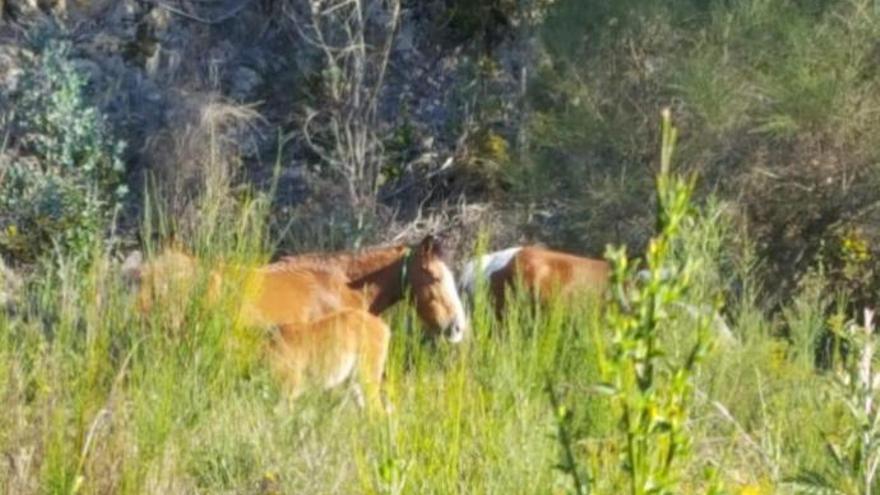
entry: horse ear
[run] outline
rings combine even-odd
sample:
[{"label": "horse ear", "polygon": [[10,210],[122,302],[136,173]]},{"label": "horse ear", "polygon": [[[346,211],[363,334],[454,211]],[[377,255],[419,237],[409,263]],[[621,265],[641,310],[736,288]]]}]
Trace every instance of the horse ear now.
[{"label": "horse ear", "polygon": [[440,257],[443,255],[444,247],[441,239],[429,233],[423,240],[420,245],[420,249],[423,255],[434,257]]},{"label": "horse ear", "polygon": [[432,242],[433,252],[434,256],[441,258],[445,256],[446,244],[443,238],[439,236],[433,236],[433,244]]},{"label": "horse ear", "polygon": [[429,234],[421,242],[419,247],[420,253],[424,256],[430,257],[435,255],[437,250],[437,241],[433,235]]},{"label": "horse ear", "polygon": [[121,271],[124,278],[135,281],[140,280],[141,274],[141,269],[143,262],[143,256],[140,250],[135,250],[129,254],[123,262],[121,267]]}]

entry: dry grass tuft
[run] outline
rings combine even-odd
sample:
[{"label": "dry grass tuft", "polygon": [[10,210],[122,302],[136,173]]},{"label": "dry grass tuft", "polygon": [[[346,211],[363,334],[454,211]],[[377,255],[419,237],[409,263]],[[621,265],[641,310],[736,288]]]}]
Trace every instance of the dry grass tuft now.
[{"label": "dry grass tuft", "polygon": [[199,204],[205,194],[218,194],[232,184],[242,164],[241,156],[254,146],[259,132],[256,126],[264,119],[253,106],[231,103],[223,100],[214,93],[200,94],[180,94],[179,104],[173,112],[166,127],[147,141],[145,153],[151,163],[160,196],[167,199],[166,209],[171,218],[192,220],[195,206]]}]

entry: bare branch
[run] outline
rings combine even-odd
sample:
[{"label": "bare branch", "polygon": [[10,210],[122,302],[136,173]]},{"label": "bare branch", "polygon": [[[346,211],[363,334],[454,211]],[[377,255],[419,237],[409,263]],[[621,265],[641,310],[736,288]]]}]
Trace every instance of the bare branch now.
[{"label": "bare branch", "polygon": [[318,51],[323,59],[327,100],[320,109],[307,112],[302,127],[306,143],[331,170],[345,180],[352,206],[359,210],[375,206],[384,149],[377,128],[378,101],[383,86],[400,14],[399,0],[389,2],[389,21],[383,21],[384,30],[381,35],[381,49],[377,54],[370,49],[365,4],[375,0],[328,0],[310,2],[308,12],[289,6],[285,10],[301,39]]},{"label": "bare branch", "polygon": [[244,9],[253,0],[242,0],[237,6],[222,14],[214,18],[208,18],[189,13],[160,0],[145,0],[148,2],[173,14],[198,22],[211,25],[221,23],[232,18]]}]

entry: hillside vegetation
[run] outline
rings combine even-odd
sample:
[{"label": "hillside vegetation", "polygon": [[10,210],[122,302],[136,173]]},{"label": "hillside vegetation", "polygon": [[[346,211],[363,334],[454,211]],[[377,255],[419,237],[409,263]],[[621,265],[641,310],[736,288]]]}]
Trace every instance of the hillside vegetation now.
[{"label": "hillside vegetation", "polygon": [[[878,294],[880,86],[880,7],[874,0],[437,0],[423,1],[187,0],[0,0],[0,398],[0,486],[5,493],[743,493],[880,493],[880,381],[873,316]],[[376,416],[358,408],[345,388],[289,400],[265,363],[270,330],[233,324],[240,294],[207,295],[203,283],[147,315],[136,312],[135,287],[122,275],[121,260],[134,248],[153,253],[172,242],[207,262],[257,265],[283,254],[415,241],[427,231],[446,237],[454,267],[476,253],[532,241],[613,262],[612,289],[598,299],[535,309],[524,295],[497,320],[482,290],[471,304],[471,333],[461,345],[427,341],[407,304],[383,316],[393,331],[384,389],[394,412]]]}]

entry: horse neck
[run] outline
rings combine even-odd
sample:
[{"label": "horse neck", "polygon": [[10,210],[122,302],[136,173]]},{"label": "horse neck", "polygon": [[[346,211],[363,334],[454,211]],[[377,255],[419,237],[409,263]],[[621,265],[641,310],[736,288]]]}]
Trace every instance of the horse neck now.
[{"label": "horse neck", "polygon": [[401,282],[401,275],[406,252],[404,247],[391,247],[357,253],[347,256],[341,268],[349,279],[352,288],[363,291],[368,303],[373,314],[378,314],[400,301],[403,297],[403,290]]},{"label": "horse neck", "polygon": [[287,258],[288,262],[305,265],[314,265],[342,270],[349,282],[350,287],[363,293],[372,314],[379,314],[402,299],[403,293],[401,282],[401,273],[406,253],[406,246],[392,246],[392,247],[372,249],[359,252],[347,252],[332,254],[308,254]]}]

